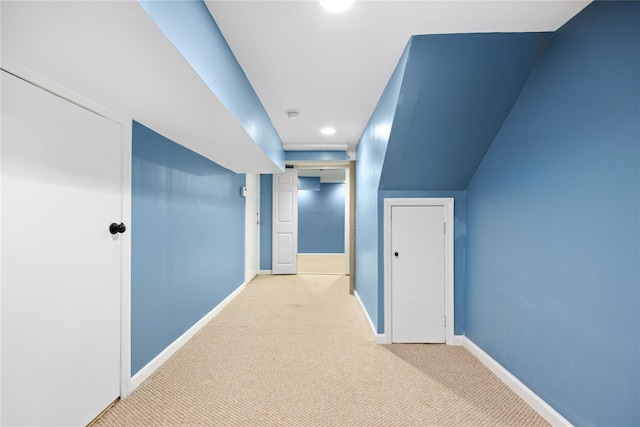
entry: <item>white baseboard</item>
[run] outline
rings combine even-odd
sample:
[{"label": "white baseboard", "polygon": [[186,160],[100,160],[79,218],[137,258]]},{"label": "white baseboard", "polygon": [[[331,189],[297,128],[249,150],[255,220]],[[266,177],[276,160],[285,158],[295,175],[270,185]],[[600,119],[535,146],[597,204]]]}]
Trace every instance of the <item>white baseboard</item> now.
[{"label": "white baseboard", "polygon": [[454,335],[452,345],[457,346],[464,346],[464,344],[466,337],[462,335]]},{"label": "white baseboard", "polygon": [[388,344],[385,334],[378,334],[376,329],[371,319],[368,314],[368,313],[357,292],[354,289],[354,295],[367,319],[374,336],[374,340],[376,344]]},{"label": "white baseboard", "polygon": [[462,344],[467,349],[501,380],[513,391],[535,410],[540,415],[553,426],[572,426],[572,424],[507,370],[468,338],[464,336],[455,336]]},{"label": "white baseboard", "polygon": [[246,287],[246,283],[243,283],[220,303],[172,343],[159,354],[132,377],[129,389],[131,393],[178,350],[203,327],[212,319],[227,305]]},{"label": "white baseboard", "polygon": [[258,274],[261,275],[270,275],[272,274],[272,270],[259,270]]}]

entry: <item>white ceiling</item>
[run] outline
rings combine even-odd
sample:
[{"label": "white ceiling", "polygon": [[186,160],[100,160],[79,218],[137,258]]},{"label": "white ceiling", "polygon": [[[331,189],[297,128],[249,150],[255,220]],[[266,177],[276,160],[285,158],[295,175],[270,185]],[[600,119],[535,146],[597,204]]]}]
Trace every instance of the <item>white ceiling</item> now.
[{"label": "white ceiling", "polygon": [[[332,14],[322,9],[317,1],[227,0],[204,0],[270,117],[287,150],[306,149],[347,149],[353,151],[411,35],[486,32],[528,32],[555,31],[591,2],[571,0],[433,1],[356,1],[351,9],[342,14]],[[324,126],[334,126],[338,132],[331,136],[322,136],[319,131]],[[291,109],[299,110],[300,116],[294,120],[288,118],[286,112]]]},{"label": "white ceiling", "polygon": [[[589,1],[407,1],[358,1],[343,15],[326,13],[315,1],[231,0],[206,3],[267,111],[287,149],[346,149],[353,150],[411,34],[499,31],[553,31],[586,6]],[[0,3],[2,68],[52,88],[56,85],[71,90],[91,105],[98,105],[114,112],[121,117],[131,117],[167,137],[236,172],[277,173],[279,169],[254,142],[153,22],[136,1],[2,1]],[[338,133],[328,137],[320,135],[319,128],[333,125]],[[287,119],[287,109],[298,109],[301,116],[296,120]]]},{"label": "white ceiling", "polygon": [[114,120],[133,118],[163,135],[235,172],[276,173],[281,170],[257,145],[169,41],[136,1],[13,1],[1,0],[0,4],[2,68],[64,96],[71,92],[75,94],[73,101],[91,109],[95,105],[115,113]]}]

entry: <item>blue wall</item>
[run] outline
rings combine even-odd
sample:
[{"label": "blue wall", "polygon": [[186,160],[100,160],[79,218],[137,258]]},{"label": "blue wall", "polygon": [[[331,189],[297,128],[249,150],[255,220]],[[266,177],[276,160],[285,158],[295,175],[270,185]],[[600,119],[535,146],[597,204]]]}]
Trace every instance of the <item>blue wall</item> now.
[{"label": "blue wall", "polygon": [[279,168],[284,169],[284,152],[281,140],[263,106],[206,6],[202,0],[138,0],[141,6],[205,83],[256,143]]},{"label": "blue wall", "polygon": [[640,426],[640,45],[640,2],[595,2],[557,31],[467,189],[467,266],[465,334],[575,425]]},{"label": "blue wall", "polygon": [[308,161],[343,161],[348,160],[347,152],[343,151],[322,151],[313,150],[309,151],[285,151],[285,160],[290,161],[301,161],[299,160]]},{"label": "blue wall", "polygon": [[320,183],[320,190],[298,190],[298,205],[299,253],[344,253],[345,232],[345,183]]},{"label": "blue wall", "polygon": [[233,173],[158,134],[138,123],[133,123],[132,172],[132,254],[131,317],[132,375],[137,372],[244,282],[244,201],[238,189],[245,184],[244,176]]},{"label": "blue wall", "polygon": [[260,231],[260,270],[272,270],[272,217],[273,183],[273,175],[260,175],[260,214],[261,218]]},{"label": "blue wall", "polygon": [[321,187],[321,177],[298,177],[298,190],[313,190],[320,191]]},{"label": "blue wall", "polygon": [[392,127],[408,53],[412,42],[409,42],[369,121],[357,146],[356,189],[356,216],[355,285],[356,291],[377,331],[382,331],[384,326],[383,320],[383,301],[379,296],[379,277],[382,277],[382,265],[378,264],[379,255],[378,251],[379,237],[378,191],[385,155],[390,136],[393,131]]},{"label": "blue wall", "polygon": [[380,189],[391,190],[464,190],[512,107],[532,69],[550,38],[550,33],[490,33],[486,34],[453,34],[413,36],[407,61],[380,183]]}]

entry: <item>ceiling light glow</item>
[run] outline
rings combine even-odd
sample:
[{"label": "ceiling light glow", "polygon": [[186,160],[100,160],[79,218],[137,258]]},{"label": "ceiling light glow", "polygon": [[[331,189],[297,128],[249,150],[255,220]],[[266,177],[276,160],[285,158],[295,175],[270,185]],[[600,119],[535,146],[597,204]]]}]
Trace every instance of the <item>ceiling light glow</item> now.
[{"label": "ceiling light glow", "polygon": [[321,133],[324,135],[332,135],[336,133],[336,131],[334,128],[330,127],[326,127],[321,129]]},{"label": "ceiling light glow", "polygon": [[340,13],[345,11],[350,8],[353,4],[354,0],[320,0],[321,6],[326,10],[333,13]]}]

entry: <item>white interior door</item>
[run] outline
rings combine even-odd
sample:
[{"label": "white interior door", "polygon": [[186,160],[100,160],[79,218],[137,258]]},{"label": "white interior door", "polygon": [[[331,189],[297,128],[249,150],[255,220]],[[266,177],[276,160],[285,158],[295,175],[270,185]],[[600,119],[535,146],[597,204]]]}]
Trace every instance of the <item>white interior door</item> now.
[{"label": "white interior door", "polygon": [[298,188],[297,169],[286,169],[286,174],[273,174],[273,209],[272,274],[297,274],[298,236]]},{"label": "white interior door", "polygon": [[121,238],[109,232],[110,223],[121,223],[121,157],[122,129],[119,125],[2,71],[2,123],[0,155],[1,171],[1,359],[1,425],[73,426],[87,424],[120,395],[120,306]]},{"label": "white interior door", "polygon": [[392,343],[445,343],[445,214],[443,206],[392,206],[391,211],[391,225],[392,229],[391,242],[392,257],[391,266],[391,289]]}]

